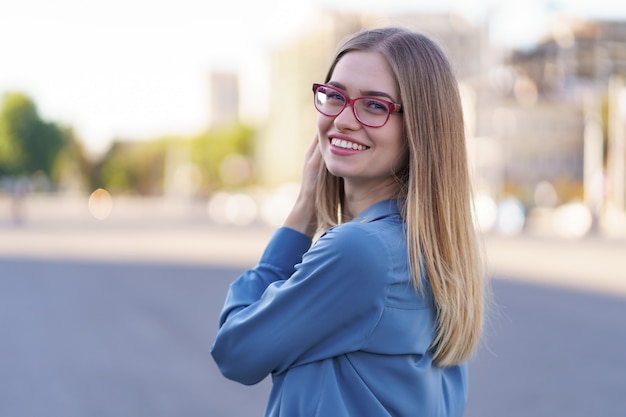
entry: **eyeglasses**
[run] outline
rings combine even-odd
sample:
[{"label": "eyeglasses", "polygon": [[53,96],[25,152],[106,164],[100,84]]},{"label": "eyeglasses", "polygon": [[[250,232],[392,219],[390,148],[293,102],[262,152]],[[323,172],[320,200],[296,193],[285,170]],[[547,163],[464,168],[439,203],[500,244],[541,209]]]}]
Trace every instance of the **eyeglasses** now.
[{"label": "eyeglasses", "polygon": [[362,124],[366,126],[375,128],[384,126],[393,112],[401,112],[401,105],[385,100],[373,97],[360,97],[352,99],[346,94],[334,87],[327,85],[317,84],[313,84],[314,100],[315,107],[321,114],[331,117],[336,117],[349,105],[351,106],[355,117]]}]

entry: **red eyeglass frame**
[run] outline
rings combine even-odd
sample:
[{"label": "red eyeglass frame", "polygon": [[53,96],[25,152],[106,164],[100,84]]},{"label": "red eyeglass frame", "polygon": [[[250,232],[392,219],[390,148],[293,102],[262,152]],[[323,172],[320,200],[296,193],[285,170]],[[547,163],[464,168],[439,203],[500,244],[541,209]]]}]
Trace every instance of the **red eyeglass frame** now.
[{"label": "red eyeglass frame", "polygon": [[[365,96],[354,98],[352,98],[346,93],[333,86],[325,84],[313,83],[312,88],[314,95],[314,105],[317,111],[328,117],[336,117],[348,106],[350,106],[355,117],[361,124],[370,127],[375,128],[384,126],[388,122],[390,115],[397,112],[402,113],[402,105],[394,102],[376,97],[369,96]],[[369,98],[386,104],[388,107],[387,117],[383,123],[379,125],[371,125],[362,121],[357,114],[355,108],[354,104],[357,100]],[[317,91],[321,87],[333,90],[346,98],[344,105],[338,113],[334,115],[324,113],[317,107],[315,95],[316,95]]]}]

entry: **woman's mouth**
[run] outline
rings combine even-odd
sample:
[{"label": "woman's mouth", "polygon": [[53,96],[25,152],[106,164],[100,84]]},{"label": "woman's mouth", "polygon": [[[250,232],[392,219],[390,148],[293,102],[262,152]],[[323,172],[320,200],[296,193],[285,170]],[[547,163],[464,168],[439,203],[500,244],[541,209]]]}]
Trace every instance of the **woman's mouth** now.
[{"label": "woman's mouth", "polygon": [[368,147],[357,143],[342,139],[336,138],[332,138],[330,142],[334,146],[338,148],[350,150],[354,150],[359,151],[368,149]]}]

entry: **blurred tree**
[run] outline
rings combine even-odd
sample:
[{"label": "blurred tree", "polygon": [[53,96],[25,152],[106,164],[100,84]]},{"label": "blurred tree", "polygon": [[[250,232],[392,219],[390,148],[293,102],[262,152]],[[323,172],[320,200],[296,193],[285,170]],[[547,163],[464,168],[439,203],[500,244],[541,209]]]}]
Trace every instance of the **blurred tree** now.
[{"label": "blurred tree", "polygon": [[134,192],[146,195],[157,194],[162,191],[163,170],[165,150],[167,141],[163,140],[159,140],[151,142],[141,142],[115,141],[102,160],[97,168],[97,177],[92,187],[103,188],[115,192]]},{"label": "blurred tree", "polygon": [[52,180],[60,190],[84,191],[87,189],[94,189],[94,171],[92,161],[88,158],[82,143],[77,137],[73,129],[65,126],[62,129],[62,133],[66,141],[66,145],[59,152],[55,160],[51,175]]},{"label": "blurred tree", "polygon": [[[164,190],[166,182],[170,188],[180,186],[180,182],[173,180],[177,173],[189,174],[198,172],[202,177],[195,193],[206,194],[225,185],[247,186],[254,181],[251,168],[241,161],[252,161],[254,130],[238,123],[215,131],[208,131],[192,137],[172,136],[157,139],[148,142],[116,141],[96,167],[92,188],[103,188],[116,193],[125,192],[144,194],[160,194],[166,191],[172,193],[172,189]],[[234,175],[232,171],[241,168],[245,175]],[[224,178],[224,171],[232,178]],[[231,181],[234,176],[237,181]]]},{"label": "blurred tree", "polygon": [[[223,127],[215,131],[209,131],[193,138],[192,143],[192,162],[200,167],[206,179],[208,188],[220,188],[225,185],[229,185],[229,179],[223,176],[224,170],[223,164],[234,156],[246,158],[250,161],[253,159],[255,130],[247,126],[237,123]],[[240,182],[238,185],[248,185],[254,181],[253,175],[249,175],[245,180]]]},{"label": "blurred tree", "polygon": [[66,146],[66,140],[62,130],[55,124],[42,120],[33,101],[25,94],[17,92],[12,92],[4,94],[0,108],[0,175],[18,176],[23,175],[31,175],[37,172],[43,172],[46,176],[50,177],[54,166],[55,160],[60,150]]}]

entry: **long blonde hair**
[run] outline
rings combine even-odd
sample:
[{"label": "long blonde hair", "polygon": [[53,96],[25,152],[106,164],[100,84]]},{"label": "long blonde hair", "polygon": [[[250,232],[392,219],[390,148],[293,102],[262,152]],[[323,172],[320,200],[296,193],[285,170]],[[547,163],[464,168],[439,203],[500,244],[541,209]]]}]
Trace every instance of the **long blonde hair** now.
[{"label": "long blonde hair", "polygon": [[[352,51],[378,52],[386,58],[398,83],[403,110],[404,128],[409,154],[409,167],[397,175],[402,215],[406,225],[409,260],[413,282],[417,290],[421,289],[420,267],[422,260],[433,292],[437,311],[436,334],[432,346],[435,363],[443,367],[462,363],[474,352],[482,332],[484,309],[483,267],[473,218],[471,186],[468,169],[462,108],[456,80],[448,60],[438,45],[426,36],[401,28],[383,28],[362,31],[349,38],[338,50],[327,74],[326,81],[330,80],[337,62],[346,54]],[[340,223],[343,200],[343,179],[334,176],[321,167],[317,205],[320,225],[324,229]]]}]

